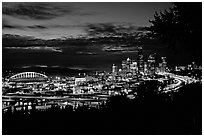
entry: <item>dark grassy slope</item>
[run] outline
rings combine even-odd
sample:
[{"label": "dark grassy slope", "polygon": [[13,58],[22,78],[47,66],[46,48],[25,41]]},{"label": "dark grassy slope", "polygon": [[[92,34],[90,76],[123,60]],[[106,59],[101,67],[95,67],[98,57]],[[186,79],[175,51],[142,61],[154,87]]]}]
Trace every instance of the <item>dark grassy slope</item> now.
[{"label": "dark grassy slope", "polygon": [[[24,112],[18,112],[12,113],[8,112],[3,114],[3,125],[2,123],[3,134],[45,134],[49,135],[56,134],[79,134],[77,135],[86,134],[159,134],[196,134],[202,134],[201,130],[202,128],[202,95],[201,84],[197,84],[187,85],[181,89],[178,93],[171,94],[171,97],[165,94],[147,94],[143,97],[140,97],[134,100],[129,100],[123,96],[112,97],[106,106],[101,106],[101,109],[89,109],[85,107],[80,108],[75,111],[68,107],[62,110],[56,107],[44,111],[32,112],[29,114],[21,114]],[[145,92],[151,92],[150,90]]]}]

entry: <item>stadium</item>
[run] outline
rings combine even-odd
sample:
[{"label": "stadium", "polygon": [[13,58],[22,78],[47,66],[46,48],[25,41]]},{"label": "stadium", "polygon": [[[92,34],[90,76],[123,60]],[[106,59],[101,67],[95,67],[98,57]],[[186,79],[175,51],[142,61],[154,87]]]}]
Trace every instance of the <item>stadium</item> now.
[{"label": "stadium", "polygon": [[48,80],[48,77],[45,75],[40,73],[34,72],[21,72],[23,73],[19,73],[14,75],[9,78],[9,81],[12,82],[43,82]]}]

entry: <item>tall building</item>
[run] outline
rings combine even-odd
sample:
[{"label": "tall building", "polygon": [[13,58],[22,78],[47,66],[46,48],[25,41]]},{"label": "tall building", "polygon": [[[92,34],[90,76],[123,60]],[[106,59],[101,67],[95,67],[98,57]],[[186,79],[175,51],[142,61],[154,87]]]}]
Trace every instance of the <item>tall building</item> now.
[{"label": "tall building", "polygon": [[148,73],[148,67],[147,62],[144,62],[144,75],[147,75]]},{"label": "tall building", "polygon": [[125,72],[123,73],[127,72],[127,68],[128,70],[126,60],[123,60],[122,63],[122,72]]},{"label": "tall building", "polygon": [[130,65],[132,62],[130,58],[127,58],[126,62],[127,68],[127,72],[130,72]]},{"label": "tall building", "polygon": [[137,63],[136,61],[132,61],[132,63],[130,65],[130,69],[133,74],[136,74],[138,72],[138,68]]},{"label": "tall building", "polygon": [[147,66],[148,68],[148,72],[150,75],[154,74],[156,70],[156,66],[155,61],[156,63],[155,59],[155,55],[154,57],[155,54],[151,54],[152,55],[149,55],[148,59],[147,63],[148,62]]},{"label": "tall building", "polygon": [[137,47],[138,54],[137,58],[138,64],[138,71],[140,72],[144,72],[144,61],[143,48],[140,46]]},{"label": "tall building", "polygon": [[130,72],[130,65],[132,62],[130,58],[127,58],[127,60],[123,60],[122,63],[122,71],[125,73]]},{"label": "tall building", "polygon": [[116,65],[114,63],[112,67],[112,72],[113,74],[117,74],[117,69],[118,69]]},{"label": "tall building", "polygon": [[166,57],[161,57],[162,61],[161,66],[161,71],[164,72],[166,71],[167,67]]}]

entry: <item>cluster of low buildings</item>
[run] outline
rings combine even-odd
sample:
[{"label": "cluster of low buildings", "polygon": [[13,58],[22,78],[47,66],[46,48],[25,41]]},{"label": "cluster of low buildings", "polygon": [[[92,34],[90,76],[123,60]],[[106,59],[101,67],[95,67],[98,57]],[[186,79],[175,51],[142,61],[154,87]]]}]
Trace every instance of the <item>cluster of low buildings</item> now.
[{"label": "cluster of low buildings", "polygon": [[192,62],[192,63],[185,66],[175,66],[175,69],[173,70],[177,71],[188,70],[202,70],[202,66],[197,65],[195,62]]}]

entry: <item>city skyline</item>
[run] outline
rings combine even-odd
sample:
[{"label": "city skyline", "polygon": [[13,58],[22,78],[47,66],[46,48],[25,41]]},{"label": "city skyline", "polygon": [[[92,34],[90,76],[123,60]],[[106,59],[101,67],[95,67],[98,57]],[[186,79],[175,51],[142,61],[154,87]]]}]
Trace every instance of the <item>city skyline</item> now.
[{"label": "city skyline", "polygon": [[78,2],[2,2],[2,131],[2,135],[102,135],[202,135],[202,2]]}]

